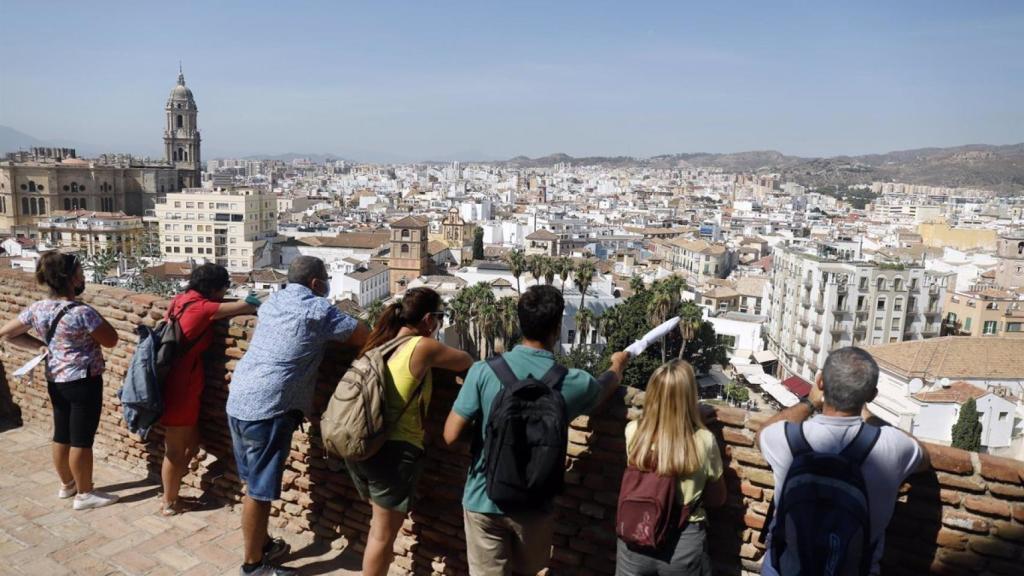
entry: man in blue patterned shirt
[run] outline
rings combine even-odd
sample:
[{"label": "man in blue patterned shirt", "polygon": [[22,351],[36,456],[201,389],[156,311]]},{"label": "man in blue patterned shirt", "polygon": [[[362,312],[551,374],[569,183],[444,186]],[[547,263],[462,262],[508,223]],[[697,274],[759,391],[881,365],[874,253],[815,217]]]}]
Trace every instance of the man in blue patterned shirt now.
[{"label": "man in blue patterned shirt", "polygon": [[366,326],[340,311],[325,298],[329,291],[329,279],[325,265],[320,259],[301,255],[289,266],[287,287],[271,296],[258,310],[259,321],[248,349],[232,375],[226,408],[239,475],[247,485],[247,494],[243,501],[242,524],[245,547],[242,575],[279,576],[293,575],[294,571],[273,565],[270,561],[287,551],[283,542],[266,537],[271,502],[280,497],[284,465],[289,453],[293,433],[311,411],[317,372],[327,343],[334,340],[359,348],[365,343],[368,333]]}]

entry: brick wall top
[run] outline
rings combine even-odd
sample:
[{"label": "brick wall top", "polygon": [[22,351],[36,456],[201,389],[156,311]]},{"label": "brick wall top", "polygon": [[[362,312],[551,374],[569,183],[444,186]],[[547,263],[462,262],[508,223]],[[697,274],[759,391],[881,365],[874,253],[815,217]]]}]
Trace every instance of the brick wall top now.
[{"label": "brick wall top", "polygon": [[[935,470],[912,477],[903,487],[887,535],[884,574],[1017,574],[1024,555],[1024,463],[935,445],[927,445]],[[643,392],[626,388],[599,414],[574,420],[570,432],[565,493],[556,500],[557,516],[552,574],[611,574],[614,570],[614,517],[619,483],[625,462],[623,430],[626,422],[642,411]],[[708,529],[715,574],[757,574],[763,550],[757,541],[774,487],[771,472],[754,444],[754,436],[769,415],[722,407],[712,428],[723,451],[729,497],[725,506],[710,513]],[[331,471],[320,448],[316,424],[296,434],[285,475],[282,500],[274,504],[272,521],[277,527],[344,541],[360,550],[364,544],[370,509],[358,497],[345,471]],[[469,458],[467,445],[449,449],[428,440],[428,461],[419,485],[419,499],[396,545],[396,566],[410,574],[466,574],[460,500]],[[115,396],[135,342],[134,326],[141,321],[152,325],[167,310],[165,298],[90,284],[83,298],[115,325],[122,342],[106,353],[105,404],[96,451],[108,463],[158,473],[163,439],[158,428],[145,443],[126,433]],[[256,322],[255,317],[241,317],[217,324],[215,341],[206,358],[207,379],[200,425],[204,449],[195,470],[184,481],[193,488],[235,502],[242,491],[234,466],[224,410],[231,373],[246,349]],[[29,357],[8,345],[0,357],[0,418],[19,413],[25,421],[49,426],[50,412],[41,370],[28,382],[6,377]],[[6,321],[27,305],[45,295],[28,273],[0,269],[0,321]],[[458,387],[453,377],[438,374],[428,420],[428,437],[437,439]],[[341,347],[330,349],[320,370],[317,403],[321,407],[353,355]]]}]

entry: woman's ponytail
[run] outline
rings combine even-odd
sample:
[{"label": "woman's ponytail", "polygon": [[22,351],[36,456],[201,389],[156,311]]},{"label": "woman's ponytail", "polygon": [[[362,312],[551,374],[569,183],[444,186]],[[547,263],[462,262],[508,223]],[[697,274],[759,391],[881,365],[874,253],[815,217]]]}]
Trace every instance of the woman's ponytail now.
[{"label": "woman's ponytail", "polygon": [[382,345],[394,339],[404,326],[415,326],[427,315],[440,309],[442,302],[440,295],[434,290],[424,287],[419,287],[408,290],[402,299],[391,304],[384,310],[374,326],[369,337],[360,354]]}]

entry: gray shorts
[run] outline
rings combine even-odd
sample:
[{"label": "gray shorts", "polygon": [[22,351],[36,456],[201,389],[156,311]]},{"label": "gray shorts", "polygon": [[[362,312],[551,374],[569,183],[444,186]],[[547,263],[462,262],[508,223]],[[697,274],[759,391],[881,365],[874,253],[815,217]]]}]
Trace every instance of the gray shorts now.
[{"label": "gray shorts", "polygon": [[661,550],[651,553],[630,550],[620,538],[617,542],[616,576],[711,576],[711,566],[704,522],[690,523],[674,544],[670,543]]},{"label": "gray shorts", "polygon": [[415,486],[422,471],[425,451],[407,442],[401,441],[387,441],[377,454],[364,461],[354,461],[346,463],[351,477],[361,497],[383,508],[407,513],[414,499]]}]

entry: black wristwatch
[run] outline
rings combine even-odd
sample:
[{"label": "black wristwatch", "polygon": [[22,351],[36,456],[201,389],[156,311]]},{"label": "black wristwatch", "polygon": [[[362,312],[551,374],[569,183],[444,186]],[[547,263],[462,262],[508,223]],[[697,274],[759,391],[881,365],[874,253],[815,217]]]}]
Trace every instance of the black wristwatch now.
[{"label": "black wristwatch", "polygon": [[804,404],[810,408],[812,416],[817,412],[817,408],[807,395],[800,399],[800,403]]}]

